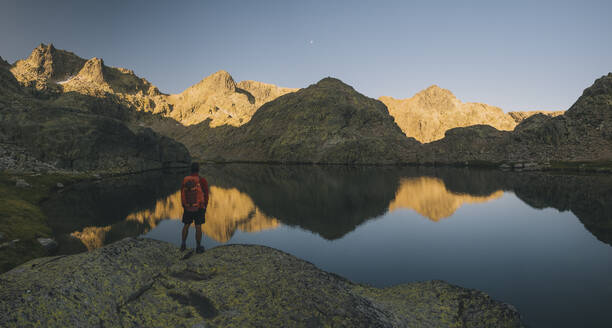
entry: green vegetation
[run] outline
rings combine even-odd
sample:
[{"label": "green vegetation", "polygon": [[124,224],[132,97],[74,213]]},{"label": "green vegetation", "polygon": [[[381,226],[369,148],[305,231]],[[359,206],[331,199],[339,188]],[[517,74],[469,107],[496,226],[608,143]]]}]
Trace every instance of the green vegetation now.
[{"label": "green vegetation", "polygon": [[[5,272],[18,265],[34,258],[48,255],[45,249],[38,243],[37,238],[51,237],[51,230],[47,223],[47,219],[39,205],[56,187],[57,183],[61,183],[66,186],[87,177],[83,175],[50,174],[46,175],[12,175],[2,172],[0,176],[0,231],[3,235],[0,244],[8,243],[0,250],[0,272]],[[25,187],[17,187],[15,182],[21,178],[31,186]],[[19,241],[12,243],[13,240]]]},{"label": "green vegetation", "polygon": [[569,171],[579,171],[602,172],[612,172],[612,161],[599,161],[587,162],[583,161],[581,162],[559,161],[551,161],[550,168],[554,170]]}]

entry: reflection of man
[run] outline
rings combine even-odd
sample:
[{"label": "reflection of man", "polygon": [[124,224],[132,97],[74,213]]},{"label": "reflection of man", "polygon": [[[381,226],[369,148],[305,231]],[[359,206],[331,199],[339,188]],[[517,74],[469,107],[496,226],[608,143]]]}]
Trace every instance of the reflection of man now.
[{"label": "reflection of man", "polygon": [[182,220],[184,224],[182,235],[181,251],[185,250],[186,246],[186,241],[191,223],[194,222],[196,230],[196,253],[202,253],[205,247],[201,246],[202,232],[202,225],[205,220],[205,214],[209,196],[208,184],[205,178],[199,176],[199,164],[195,162],[191,164],[191,174],[183,179],[181,190],[181,195],[182,205],[184,209]]}]

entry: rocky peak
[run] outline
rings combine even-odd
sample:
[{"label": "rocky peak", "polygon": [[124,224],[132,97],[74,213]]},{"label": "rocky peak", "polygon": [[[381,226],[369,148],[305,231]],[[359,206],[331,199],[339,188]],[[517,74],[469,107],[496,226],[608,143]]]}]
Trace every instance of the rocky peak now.
[{"label": "rocky peak", "polygon": [[51,43],[48,47],[42,43],[33,50],[28,58],[26,59],[32,67],[36,69],[38,73],[47,78],[51,78],[53,75],[54,67],[54,55],[56,54],[56,50]]},{"label": "rocky peak", "polygon": [[26,59],[17,61],[11,69],[12,72],[21,84],[40,90],[54,89],[53,83],[60,81],[65,80],[79,72],[86,60],[77,56],[71,52],[56,49],[52,44],[47,45],[39,44]]},{"label": "rocky peak", "polygon": [[417,93],[414,97],[423,107],[430,108],[435,108],[439,110],[443,110],[447,108],[453,107],[457,105],[458,101],[451,91],[441,88],[436,85],[432,85],[426,89],[421,91]]},{"label": "rocky peak", "polygon": [[105,82],[104,73],[104,63],[102,59],[94,57],[86,62],[83,67],[79,72],[77,76],[80,80],[88,81],[100,84]]},{"label": "rocky peak", "polygon": [[236,84],[233,78],[226,70],[221,70],[205,78],[197,84],[190,88],[200,89],[204,88],[212,91],[223,92],[234,92],[236,88]]},{"label": "rocky peak", "polygon": [[595,81],[593,85],[585,89],[583,93],[573,105],[566,111],[566,116],[578,119],[585,115],[605,116],[609,119],[612,119],[612,73],[608,73]]}]

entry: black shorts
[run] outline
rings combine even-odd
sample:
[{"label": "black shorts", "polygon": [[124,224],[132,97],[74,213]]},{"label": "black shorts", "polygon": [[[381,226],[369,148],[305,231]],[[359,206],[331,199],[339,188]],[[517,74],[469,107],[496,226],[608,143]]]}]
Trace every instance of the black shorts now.
[{"label": "black shorts", "polygon": [[205,220],[205,209],[203,208],[196,211],[192,212],[185,210],[184,211],[182,219],[182,222],[186,224],[190,224],[194,221],[196,225],[203,224],[204,224]]}]

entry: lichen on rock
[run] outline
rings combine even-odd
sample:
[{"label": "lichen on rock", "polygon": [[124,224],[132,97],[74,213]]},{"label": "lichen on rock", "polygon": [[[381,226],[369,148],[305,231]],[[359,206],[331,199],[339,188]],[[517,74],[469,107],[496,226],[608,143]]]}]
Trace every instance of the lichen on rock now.
[{"label": "lichen on rock", "polygon": [[4,327],[41,326],[137,327],[200,326],[227,327],[442,327],[521,327],[520,316],[513,307],[491,299],[484,293],[455,286],[439,281],[408,284],[382,289],[355,284],[334,274],[322,271],[309,263],[277,250],[262,246],[236,245],[217,247],[202,254],[182,253],[173,245],[155,240],[129,238],[94,251],[75,255],[35,259],[0,276],[0,325]]}]

